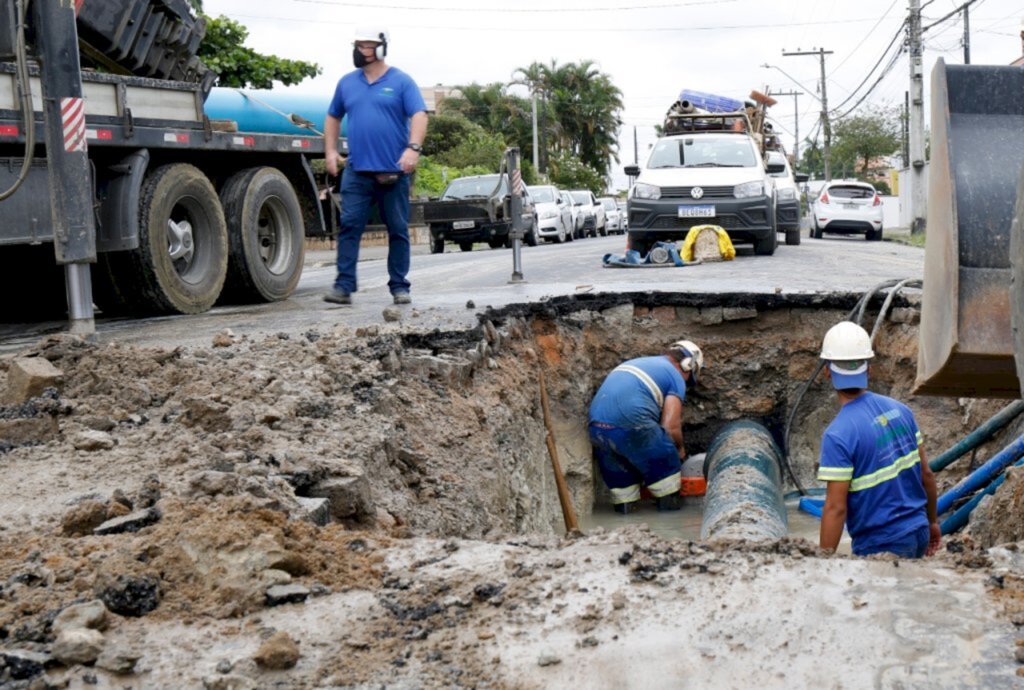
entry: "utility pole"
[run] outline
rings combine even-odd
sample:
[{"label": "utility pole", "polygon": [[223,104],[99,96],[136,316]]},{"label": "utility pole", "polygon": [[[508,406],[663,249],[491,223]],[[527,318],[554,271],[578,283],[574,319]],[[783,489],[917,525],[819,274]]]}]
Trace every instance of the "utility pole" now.
[{"label": "utility pole", "polygon": [[909,15],[907,25],[907,35],[910,69],[910,94],[908,126],[909,130],[909,147],[911,191],[910,201],[912,234],[919,234],[925,232],[925,207],[926,203],[924,177],[925,155],[922,49],[922,37],[920,0],[909,0]]},{"label": "utility pole", "polygon": [[539,157],[538,132],[537,93],[533,90],[532,103],[532,146],[533,152],[532,159],[534,170],[539,172]]},{"label": "utility pole", "polygon": [[970,40],[969,17],[969,4],[963,4],[963,48],[964,64],[970,64]]},{"label": "utility pole", "polygon": [[804,92],[789,91],[787,92],[774,92],[770,94],[772,97],[779,96],[790,96],[794,97],[794,146],[793,153],[795,165],[799,163],[799,115],[798,98]]},{"label": "utility pole", "polygon": [[638,152],[637,133],[637,129],[635,124],[633,127],[634,151],[634,165],[638,165]]},{"label": "utility pole", "polygon": [[821,48],[813,51],[783,52],[782,56],[802,56],[815,55],[819,57],[820,65],[821,115],[820,115],[824,139],[824,173],[826,181],[831,181],[831,127],[828,110],[825,64],[825,56],[833,54],[833,51],[828,51]]}]

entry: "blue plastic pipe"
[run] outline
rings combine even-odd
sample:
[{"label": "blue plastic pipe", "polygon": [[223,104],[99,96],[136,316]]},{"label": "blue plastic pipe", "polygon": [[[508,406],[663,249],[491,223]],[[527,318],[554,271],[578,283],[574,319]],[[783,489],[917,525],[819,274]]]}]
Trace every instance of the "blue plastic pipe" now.
[{"label": "blue plastic pipe", "polygon": [[715,436],[706,454],[704,468],[707,484],[700,537],[705,540],[714,539],[770,540],[784,537],[788,532],[787,515],[782,493],[781,466],[781,452],[766,428],[755,422],[743,420],[731,423]]},{"label": "blue plastic pipe", "polygon": [[[966,525],[972,512],[985,496],[993,494],[1005,480],[1007,475],[1004,472],[981,491],[941,523],[941,534],[947,535],[960,529]],[[1024,458],[1013,464],[1016,467],[1024,466]]]},{"label": "blue plastic pipe", "polygon": [[940,516],[949,511],[953,504],[962,498],[985,486],[998,474],[1024,454],[1024,435],[1022,435],[980,467],[938,498],[937,512]]},{"label": "blue plastic pipe", "polygon": [[822,518],[823,511],[824,499],[820,498],[813,498],[805,496],[800,498],[798,505],[799,509],[817,518]]},{"label": "blue plastic pipe", "polygon": [[744,107],[744,102],[733,98],[687,89],[683,89],[679,95],[679,100],[688,102],[698,108],[712,113],[731,112],[743,111]]},{"label": "blue plastic pipe", "polygon": [[940,455],[932,459],[928,464],[933,472],[940,471],[956,460],[988,440],[997,432],[1018,416],[1024,411],[1024,400],[1016,400],[1006,406],[970,434]]}]

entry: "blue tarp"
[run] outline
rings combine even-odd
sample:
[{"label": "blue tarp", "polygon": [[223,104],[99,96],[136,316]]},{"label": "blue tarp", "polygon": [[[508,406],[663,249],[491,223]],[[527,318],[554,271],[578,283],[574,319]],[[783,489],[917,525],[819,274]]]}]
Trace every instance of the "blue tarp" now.
[{"label": "blue tarp", "polygon": [[[676,266],[680,267],[686,265],[680,256],[677,248],[674,243],[660,241],[655,243],[650,252],[645,256],[635,250],[629,249],[624,255],[606,254],[603,258],[604,267],[629,268],[643,268]],[[656,255],[665,256],[666,260],[655,262],[651,258]]]}]

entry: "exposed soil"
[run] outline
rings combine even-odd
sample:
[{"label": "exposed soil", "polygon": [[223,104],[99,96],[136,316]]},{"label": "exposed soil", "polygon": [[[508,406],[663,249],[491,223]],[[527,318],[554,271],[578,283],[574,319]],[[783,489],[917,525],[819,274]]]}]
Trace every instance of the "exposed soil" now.
[{"label": "exposed soil", "polygon": [[[1019,479],[1013,476],[985,507],[990,528],[949,542],[951,550],[924,564],[822,557],[809,542],[790,539],[708,545],[660,539],[635,526],[566,540],[547,454],[537,375],[546,372],[559,454],[578,513],[606,499],[592,466],[585,427],[587,404],[606,373],[627,357],[650,354],[684,335],[705,347],[709,368],[686,403],[684,433],[691,453],[703,451],[724,423],[746,417],[766,425],[781,444],[786,417],[816,363],[821,332],[845,315],[846,304],[699,302],[682,304],[583,303],[490,314],[473,332],[407,334],[399,325],[251,338],[220,334],[209,348],[140,349],[57,336],[19,355],[45,357],[64,373],[62,385],[27,404],[0,409],[0,470],[0,688],[100,682],[117,687],[560,687],[568,684],[671,687],[696,673],[707,687],[828,683],[836,676],[817,662],[825,651],[841,644],[852,669],[859,655],[888,654],[908,635],[927,640],[895,655],[891,664],[846,675],[847,687],[905,684],[1012,686],[1020,578],[1024,566],[1008,556],[994,564],[987,547],[1024,538]],[[910,397],[916,347],[913,304],[883,327],[871,387],[910,403],[934,455],[1000,409],[1001,402]],[[99,598],[109,610],[99,662],[60,664],[54,618],[66,606]],[[790,439],[792,470],[802,484],[813,485],[820,432],[835,413],[834,395],[819,381],[801,401]],[[1020,431],[1017,423],[978,452],[983,459]],[[940,478],[947,485],[967,470],[964,458]],[[662,678],[648,675],[674,649]],[[935,616],[937,602],[944,602],[954,623]],[[0,388],[13,359],[0,360]]]}]

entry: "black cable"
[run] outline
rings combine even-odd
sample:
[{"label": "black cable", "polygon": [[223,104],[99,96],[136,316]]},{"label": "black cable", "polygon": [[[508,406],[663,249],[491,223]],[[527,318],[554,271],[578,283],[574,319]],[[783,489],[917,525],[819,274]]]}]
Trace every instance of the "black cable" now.
[{"label": "black cable", "polygon": [[907,21],[903,20],[893,37],[874,66],[867,72],[861,83],[850,92],[850,94],[843,102],[832,108],[833,112],[838,112],[847,103],[855,97],[857,93],[864,85],[886,57],[890,50],[899,38]]},{"label": "black cable", "polygon": [[35,118],[32,101],[30,76],[28,68],[26,43],[25,42],[25,28],[29,0],[15,0],[15,5],[18,16],[16,34],[16,75],[15,79],[20,97],[22,117],[25,129],[25,151],[20,172],[10,188],[0,193],[0,201],[4,201],[14,195],[24,183],[30,172],[35,146]]}]

